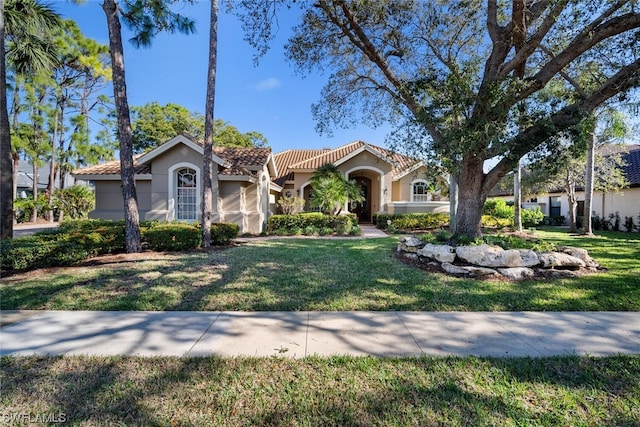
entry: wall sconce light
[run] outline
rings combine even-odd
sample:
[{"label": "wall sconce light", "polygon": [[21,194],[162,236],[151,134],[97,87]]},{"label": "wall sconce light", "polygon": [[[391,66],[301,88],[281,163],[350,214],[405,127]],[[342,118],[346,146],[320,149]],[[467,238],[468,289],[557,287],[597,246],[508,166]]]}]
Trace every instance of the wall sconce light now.
[{"label": "wall sconce light", "polygon": [[383,194],[386,195],[388,190],[386,187],[383,189]]}]

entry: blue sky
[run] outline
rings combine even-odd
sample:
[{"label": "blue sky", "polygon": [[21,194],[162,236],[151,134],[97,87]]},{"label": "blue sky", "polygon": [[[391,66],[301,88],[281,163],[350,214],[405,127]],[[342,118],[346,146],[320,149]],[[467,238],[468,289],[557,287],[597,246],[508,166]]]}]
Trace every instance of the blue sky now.
[{"label": "blue sky", "polygon": [[[317,134],[311,112],[311,104],[319,100],[322,87],[328,79],[328,75],[309,75],[305,77],[296,74],[292,64],[285,60],[283,46],[291,32],[291,28],[296,19],[296,9],[279,15],[280,29],[270,51],[254,66],[252,49],[243,39],[243,32],[235,16],[220,11],[218,33],[218,59],[215,116],[232,124],[242,132],[255,131],[264,134],[275,153],[290,148],[312,148],[335,147],[359,139],[382,146],[389,128],[385,126],[375,129],[363,125],[356,128],[334,130],[333,137]],[[125,60],[129,105],[136,106],[155,101],[161,104],[176,103],[192,111],[204,112],[208,48],[210,2],[203,0],[192,6],[184,6],[184,14],[196,20],[197,33],[187,36],[180,34],[160,34],[150,48],[136,49],[127,40],[131,36],[123,26]],[[85,35],[108,45],[106,20],[100,1],[90,0],[80,6],[59,0],[53,6],[65,18],[75,20]],[[107,95],[112,96],[112,88],[108,87]]]}]

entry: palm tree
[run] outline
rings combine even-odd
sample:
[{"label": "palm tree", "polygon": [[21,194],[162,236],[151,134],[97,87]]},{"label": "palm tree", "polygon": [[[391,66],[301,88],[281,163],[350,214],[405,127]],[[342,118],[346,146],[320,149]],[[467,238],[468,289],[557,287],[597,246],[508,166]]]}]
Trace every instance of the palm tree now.
[{"label": "palm tree", "polygon": [[109,34],[109,43],[112,66],[112,76],[120,153],[121,176],[123,192],[125,225],[126,251],[130,253],[141,251],[138,204],[135,183],[135,174],[133,156],[133,141],[130,114],[127,96],[123,47],[120,15],[124,21],[136,34],[131,40],[136,47],[143,46],[149,46],[154,36],[161,31],[193,33],[195,29],[194,22],[187,18],[170,10],[173,0],[136,0],[123,2],[127,9],[122,9],[116,0],[104,0],[102,7],[105,12]]},{"label": "palm tree", "polygon": [[[11,62],[16,73],[21,74],[29,73],[34,74],[52,69],[57,64],[57,58],[55,46],[48,35],[55,28],[61,25],[61,19],[51,8],[42,4],[35,0],[0,0],[0,239],[11,239],[13,234],[13,161],[12,157],[10,129],[8,117],[6,90],[6,61]],[[7,49],[4,42],[8,40]]]},{"label": "palm tree", "polygon": [[211,216],[213,204],[213,179],[212,175],[213,163],[213,140],[215,88],[217,65],[217,36],[218,4],[218,0],[211,0],[210,27],[209,50],[206,97],[205,110],[205,122],[203,166],[202,207],[202,216],[201,220],[202,224],[203,247],[209,247],[211,244]]},{"label": "palm tree", "polygon": [[345,204],[349,201],[362,202],[364,198],[359,188],[355,182],[347,180],[342,174],[338,167],[330,163],[326,163],[318,168],[313,174],[310,181],[313,189],[313,193],[311,201],[312,205],[320,208],[324,213],[331,214],[339,214]]}]

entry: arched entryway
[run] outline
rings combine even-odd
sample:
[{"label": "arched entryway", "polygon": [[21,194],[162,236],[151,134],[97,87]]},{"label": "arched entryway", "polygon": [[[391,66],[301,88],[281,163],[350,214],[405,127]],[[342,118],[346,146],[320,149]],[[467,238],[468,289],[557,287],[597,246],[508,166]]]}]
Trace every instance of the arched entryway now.
[{"label": "arched entryway", "polygon": [[372,182],[370,178],[362,175],[351,176],[350,179],[355,182],[360,190],[364,200],[360,202],[352,201],[349,207],[349,211],[356,214],[360,223],[370,222],[372,217],[371,212],[371,206]]}]

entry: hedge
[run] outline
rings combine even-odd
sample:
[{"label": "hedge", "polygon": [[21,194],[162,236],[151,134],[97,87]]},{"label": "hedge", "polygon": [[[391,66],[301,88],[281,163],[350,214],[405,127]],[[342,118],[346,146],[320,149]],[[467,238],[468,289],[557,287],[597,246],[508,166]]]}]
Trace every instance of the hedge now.
[{"label": "hedge", "polygon": [[374,223],[378,228],[392,232],[398,231],[405,232],[415,230],[422,230],[440,228],[448,225],[449,221],[449,215],[444,213],[408,213],[406,214],[375,214],[373,218]]},{"label": "hedge", "polygon": [[288,215],[273,215],[269,218],[267,230],[268,234],[281,235],[312,235],[316,234],[325,235],[335,233],[341,235],[346,235],[353,234],[358,228],[357,216],[355,214],[335,215],[327,215],[317,212],[311,213],[303,213]]},{"label": "hedge", "polygon": [[[125,244],[124,221],[90,220],[73,220],[62,223],[58,229],[41,232],[35,235],[0,241],[0,268],[7,270],[21,270],[36,268],[73,265],[88,258],[100,255],[125,252]],[[196,224],[147,222],[140,223],[142,246],[155,251],[177,251],[197,248],[202,244],[201,228]],[[238,235],[239,228],[236,224],[224,223],[211,224],[212,245],[225,245]]]}]

